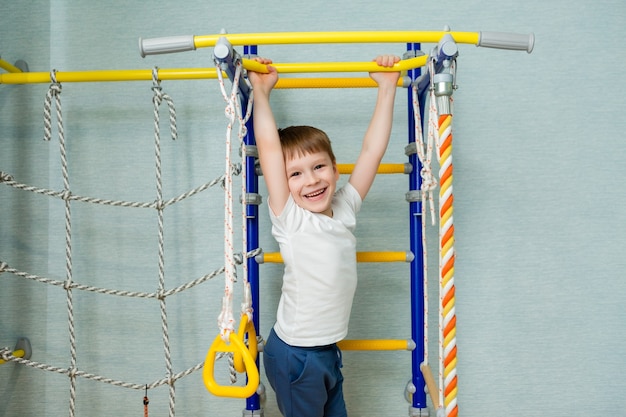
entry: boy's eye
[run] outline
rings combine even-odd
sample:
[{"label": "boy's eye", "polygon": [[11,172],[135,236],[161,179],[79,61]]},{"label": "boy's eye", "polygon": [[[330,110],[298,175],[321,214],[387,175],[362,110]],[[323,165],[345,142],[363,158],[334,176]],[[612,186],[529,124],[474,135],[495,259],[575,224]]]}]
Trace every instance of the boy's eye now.
[{"label": "boy's eye", "polygon": [[293,172],[290,174],[290,178],[291,177],[299,176],[300,174],[300,172]]},{"label": "boy's eye", "polygon": [[319,164],[315,166],[315,169],[320,169],[324,167],[326,165],[322,164]]}]

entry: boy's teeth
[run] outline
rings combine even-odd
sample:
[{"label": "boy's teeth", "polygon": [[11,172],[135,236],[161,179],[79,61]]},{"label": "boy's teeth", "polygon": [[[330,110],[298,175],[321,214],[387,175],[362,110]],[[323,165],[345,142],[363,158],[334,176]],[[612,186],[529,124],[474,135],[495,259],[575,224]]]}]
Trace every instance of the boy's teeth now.
[{"label": "boy's teeth", "polygon": [[320,190],[320,191],[309,194],[307,194],[307,197],[312,197],[322,194],[324,190]]}]

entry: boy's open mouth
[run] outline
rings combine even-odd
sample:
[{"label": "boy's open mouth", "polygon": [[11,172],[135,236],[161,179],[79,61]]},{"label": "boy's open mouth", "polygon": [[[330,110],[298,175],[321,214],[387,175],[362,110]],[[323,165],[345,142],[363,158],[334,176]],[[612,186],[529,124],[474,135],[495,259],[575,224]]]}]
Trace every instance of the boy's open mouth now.
[{"label": "boy's open mouth", "polygon": [[308,194],[305,195],[306,198],[314,198],[322,194],[326,191],[326,188],[322,188],[324,189],[321,189],[312,193]]}]

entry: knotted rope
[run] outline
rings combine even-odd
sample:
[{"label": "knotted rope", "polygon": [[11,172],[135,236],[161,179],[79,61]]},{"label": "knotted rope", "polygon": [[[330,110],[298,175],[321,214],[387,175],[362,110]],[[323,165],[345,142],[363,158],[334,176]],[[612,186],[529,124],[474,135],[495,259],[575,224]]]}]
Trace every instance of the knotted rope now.
[{"label": "knotted rope", "polygon": [[[221,336],[224,341],[228,341],[231,333],[235,331],[235,321],[233,313],[233,299],[234,283],[236,279],[236,271],[234,265],[234,238],[233,217],[232,177],[233,165],[231,161],[232,145],[232,128],[237,118],[239,128],[238,133],[242,146],[243,165],[242,170],[242,201],[245,202],[245,149],[242,140],[246,133],[245,125],[251,114],[252,104],[252,94],[250,94],[246,115],[242,116],[241,106],[239,102],[238,94],[243,66],[240,59],[235,59],[236,68],[230,93],[227,93],[220,63],[216,60],[216,70],[222,95],[226,103],[225,112],[228,122],[226,136],[226,169],[224,186],[225,192],[224,250],[225,262],[225,292],[222,302],[222,308],[218,318],[218,324]],[[248,315],[249,320],[252,321],[251,292],[247,274],[247,266],[244,261],[243,273],[244,289],[242,308],[242,312]],[[246,242],[246,231],[245,210],[243,210],[243,233],[244,254]]]},{"label": "knotted rope", "polygon": [[76,364],[77,360],[74,309],[72,287],[72,228],[70,200],[71,195],[66,147],[65,134],[62,115],[62,108],[60,96],[62,88],[61,84],[56,80],[56,70],[53,69],[50,74],[51,84],[46,95],[44,103],[44,141],[50,141],[52,137],[52,120],[51,109],[53,102],[56,109],[57,129],[60,148],[61,165],[63,182],[63,191],[60,196],[64,200],[65,212],[65,260],[66,277],[64,285],[66,293],[66,299],[68,314],[68,320],[70,343],[70,366],[68,370],[68,375],[70,379],[70,408],[69,413],[71,417],[75,416],[76,390]]},{"label": "knotted rope", "polygon": [[155,157],[156,177],[156,188],[157,194],[156,205],[158,221],[158,274],[159,278],[158,289],[162,328],[162,332],[166,369],[169,387],[169,412],[171,417],[175,415],[175,390],[172,366],[168,327],[165,291],[165,268],[164,261],[165,257],[164,248],[164,217],[163,212],[164,208],[162,188],[161,145],[160,125],[159,108],[164,99],[167,104],[169,111],[169,117],[172,140],[177,139],[176,116],[174,105],[172,100],[167,94],[163,93],[158,76],[158,68],[155,67],[152,72],[153,81],[154,129]]}]

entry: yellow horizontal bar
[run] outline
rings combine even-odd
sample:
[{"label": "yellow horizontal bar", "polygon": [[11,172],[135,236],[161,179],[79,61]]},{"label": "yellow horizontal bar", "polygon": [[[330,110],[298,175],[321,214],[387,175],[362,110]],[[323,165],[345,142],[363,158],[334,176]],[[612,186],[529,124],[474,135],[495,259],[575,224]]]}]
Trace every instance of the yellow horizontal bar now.
[{"label": "yellow horizontal bar", "polygon": [[[97,82],[120,81],[137,81],[152,80],[152,70],[93,70],[91,71],[75,71],[71,72],[57,71],[55,75],[58,82]],[[191,68],[187,69],[159,69],[157,75],[160,80],[207,79],[218,77],[215,68]],[[22,72],[20,73],[0,74],[0,84],[51,83],[50,72]]]},{"label": "yellow horizontal bar", "polygon": [[393,340],[374,339],[370,340],[343,340],[337,343],[338,347],[342,350],[374,351],[408,350],[413,350],[415,347],[413,342],[409,340]]},{"label": "yellow horizontal bar", "polygon": [[[152,80],[152,70],[103,70],[101,71],[69,72],[56,72],[58,82],[91,82],[136,81],[147,81]],[[365,88],[376,87],[376,83],[370,77],[300,78],[284,78],[278,80],[276,88],[280,89],[315,88]],[[160,80],[217,79],[215,69],[209,68],[205,69],[199,68],[197,69],[159,69],[158,76]],[[22,72],[18,73],[0,74],[0,84],[51,83],[50,74],[46,72]],[[403,87],[402,80],[398,81],[398,86]]]},{"label": "yellow horizontal bar", "polygon": [[[401,71],[425,65],[427,57],[423,56],[400,61],[392,67],[387,68],[378,66],[375,62],[352,62],[336,63],[332,62],[283,64],[274,64],[278,71],[284,73],[325,72],[346,72]],[[57,82],[103,82],[152,80],[152,70],[102,70],[80,71],[57,71],[55,74]],[[216,79],[217,75],[214,68],[188,68],[186,69],[159,69],[157,75],[159,80]],[[51,83],[50,72],[19,72],[15,73],[0,74],[0,84]],[[242,59],[245,68],[259,72],[267,72],[266,66],[250,59]]]},{"label": "yellow horizontal bar", "polygon": [[[410,173],[411,169],[410,164],[396,163],[384,163],[380,164],[377,172],[379,174],[406,174]],[[353,171],[355,164],[337,164],[338,169],[341,174],[349,174]]]},{"label": "yellow horizontal bar", "polygon": [[[389,251],[387,252],[357,252],[357,262],[367,263],[370,262],[411,262],[414,256],[409,252],[395,251]],[[270,253],[262,253],[256,257],[258,263],[283,263],[283,258],[279,252],[272,252]]]},{"label": "yellow horizontal bar", "polygon": [[437,43],[445,34],[450,34],[457,43],[478,44],[479,38],[479,32],[416,31],[356,31],[352,32],[284,32],[266,33],[198,35],[194,37],[194,44],[196,48],[215,46],[219,38],[224,37],[234,46],[251,45],[306,44],[347,43]]},{"label": "yellow horizontal bar", "polygon": [[386,252],[357,252],[357,262],[365,263],[372,262],[408,262],[412,261],[412,255],[410,252],[396,251],[390,251]]},{"label": "yellow horizontal bar", "polygon": [[[18,349],[14,351],[13,350],[12,355],[15,357],[23,358],[25,354],[25,351],[22,349]],[[6,360],[0,359],[0,365],[1,365],[7,362]]]},{"label": "yellow horizontal bar", "polygon": [[[383,72],[404,71],[424,66],[428,60],[428,56],[425,55],[417,57],[402,60],[390,67],[384,67],[380,66],[374,62],[320,62],[298,63],[273,63],[272,66],[280,73],[309,73],[332,72]],[[243,58],[243,64],[244,68],[258,72],[267,72],[266,66],[255,61]]]},{"label": "yellow horizontal bar", "polygon": [[18,73],[22,72],[20,69],[6,61],[2,59],[0,59],[0,68],[1,68],[11,73]]},{"label": "yellow horizontal bar", "polygon": [[[318,88],[372,88],[378,85],[369,77],[358,77],[343,78],[339,77],[333,78],[286,78],[284,77],[279,79],[275,87],[275,88],[280,89]],[[399,79],[398,86],[403,86],[402,81]]]}]

